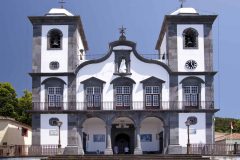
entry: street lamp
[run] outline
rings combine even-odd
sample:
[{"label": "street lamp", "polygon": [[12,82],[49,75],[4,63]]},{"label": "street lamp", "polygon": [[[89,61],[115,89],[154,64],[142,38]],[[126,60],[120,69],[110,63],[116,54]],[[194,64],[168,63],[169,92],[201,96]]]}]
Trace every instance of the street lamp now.
[{"label": "street lamp", "polygon": [[189,130],[189,126],[191,125],[191,121],[188,119],[185,123],[187,127],[187,154],[189,154],[190,148],[190,143]]},{"label": "street lamp", "polygon": [[57,120],[57,125],[59,129],[59,133],[58,146],[58,154],[61,154],[61,141],[60,136],[61,138],[60,133],[60,129],[63,123],[64,122],[58,121]]}]

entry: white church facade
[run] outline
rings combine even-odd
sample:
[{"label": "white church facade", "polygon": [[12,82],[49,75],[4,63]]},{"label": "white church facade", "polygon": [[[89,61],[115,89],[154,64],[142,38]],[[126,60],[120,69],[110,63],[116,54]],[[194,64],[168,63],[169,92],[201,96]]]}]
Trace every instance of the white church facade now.
[{"label": "white church facade", "polygon": [[62,9],[51,9],[45,16],[34,16],[28,17],[33,26],[33,35],[32,70],[30,74],[32,78],[33,105],[32,112],[32,145],[39,145],[58,144],[59,137],[57,122],[63,122],[60,128],[61,134],[61,146],[64,150],[64,154],[85,154],[92,153],[113,154],[117,147],[118,153],[124,153],[124,148],[128,148],[129,154],[158,153],[175,154],[186,153],[188,136],[186,122],[190,120],[189,133],[190,143],[214,143],[214,125],[213,118],[216,111],[214,104],[214,92],[213,81],[215,73],[213,69],[213,58],[212,25],[217,15],[199,15],[194,8],[181,8],[170,15],[165,16],[156,46],[158,53],[157,58],[152,59],[144,57],[138,53],[136,43],[128,41],[122,28],[119,40],[109,43],[109,49],[104,56],[96,59],[87,59],[86,53],[88,46],[80,16],[75,16],[66,10]]}]

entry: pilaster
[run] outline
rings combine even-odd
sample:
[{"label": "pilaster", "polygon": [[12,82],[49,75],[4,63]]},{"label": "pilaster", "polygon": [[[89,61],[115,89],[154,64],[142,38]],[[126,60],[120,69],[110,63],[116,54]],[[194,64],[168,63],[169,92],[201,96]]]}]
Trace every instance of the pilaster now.
[{"label": "pilaster", "polygon": [[113,153],[111,141],[111,125],[108,124],[106,127],[106,139],[107,137],[106,144],[106,148],[104,152],[105,155],[113,155]]},{"label": "pilaster", "polygon": [[140,125],[137,125],[135,128],[135,146],[134,153],[135,155],[139,155],[143,154],[141,146],[140,133]]}]

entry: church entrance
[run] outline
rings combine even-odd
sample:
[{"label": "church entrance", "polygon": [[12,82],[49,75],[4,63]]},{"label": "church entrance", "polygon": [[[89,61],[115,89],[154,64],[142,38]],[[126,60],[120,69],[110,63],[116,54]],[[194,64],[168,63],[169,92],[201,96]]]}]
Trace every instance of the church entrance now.
[{"label": "church entrance", "polygon": [[129,150],[130,138],[127,134],[121,133],[117,135],[115,139],[115,144],[114,148],[116,148],[117,146],[118,154],[124,154],[126,149],[125,148],[126,146],[129,153]]},{"label": "church entrance", "polygon": [[134,150],[134,134],[135,130],[133,122],[128,118],[126,117],[120,117],[113,122],[112,127],[111,133],[112,145],[113,150],[114,154],[125,154],[125,149],[128,150],[127,154],[133,154]]}]

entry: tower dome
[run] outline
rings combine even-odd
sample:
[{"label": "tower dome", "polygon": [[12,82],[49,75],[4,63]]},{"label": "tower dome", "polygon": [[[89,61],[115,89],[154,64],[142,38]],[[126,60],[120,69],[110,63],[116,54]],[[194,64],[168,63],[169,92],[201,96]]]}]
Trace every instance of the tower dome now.
[{"label": "tower dome", "polygon": [[195,15],[193,14],[198,15],[200,14],[193,8],[179,8],[179,9],[170,14],[171,15]]},{"label": "tower dome", "polygon": [[48,16],[74,16],[72,13],[67,10],[63,8],[54,8],[50,9],[50,11],[45,15]]}]

